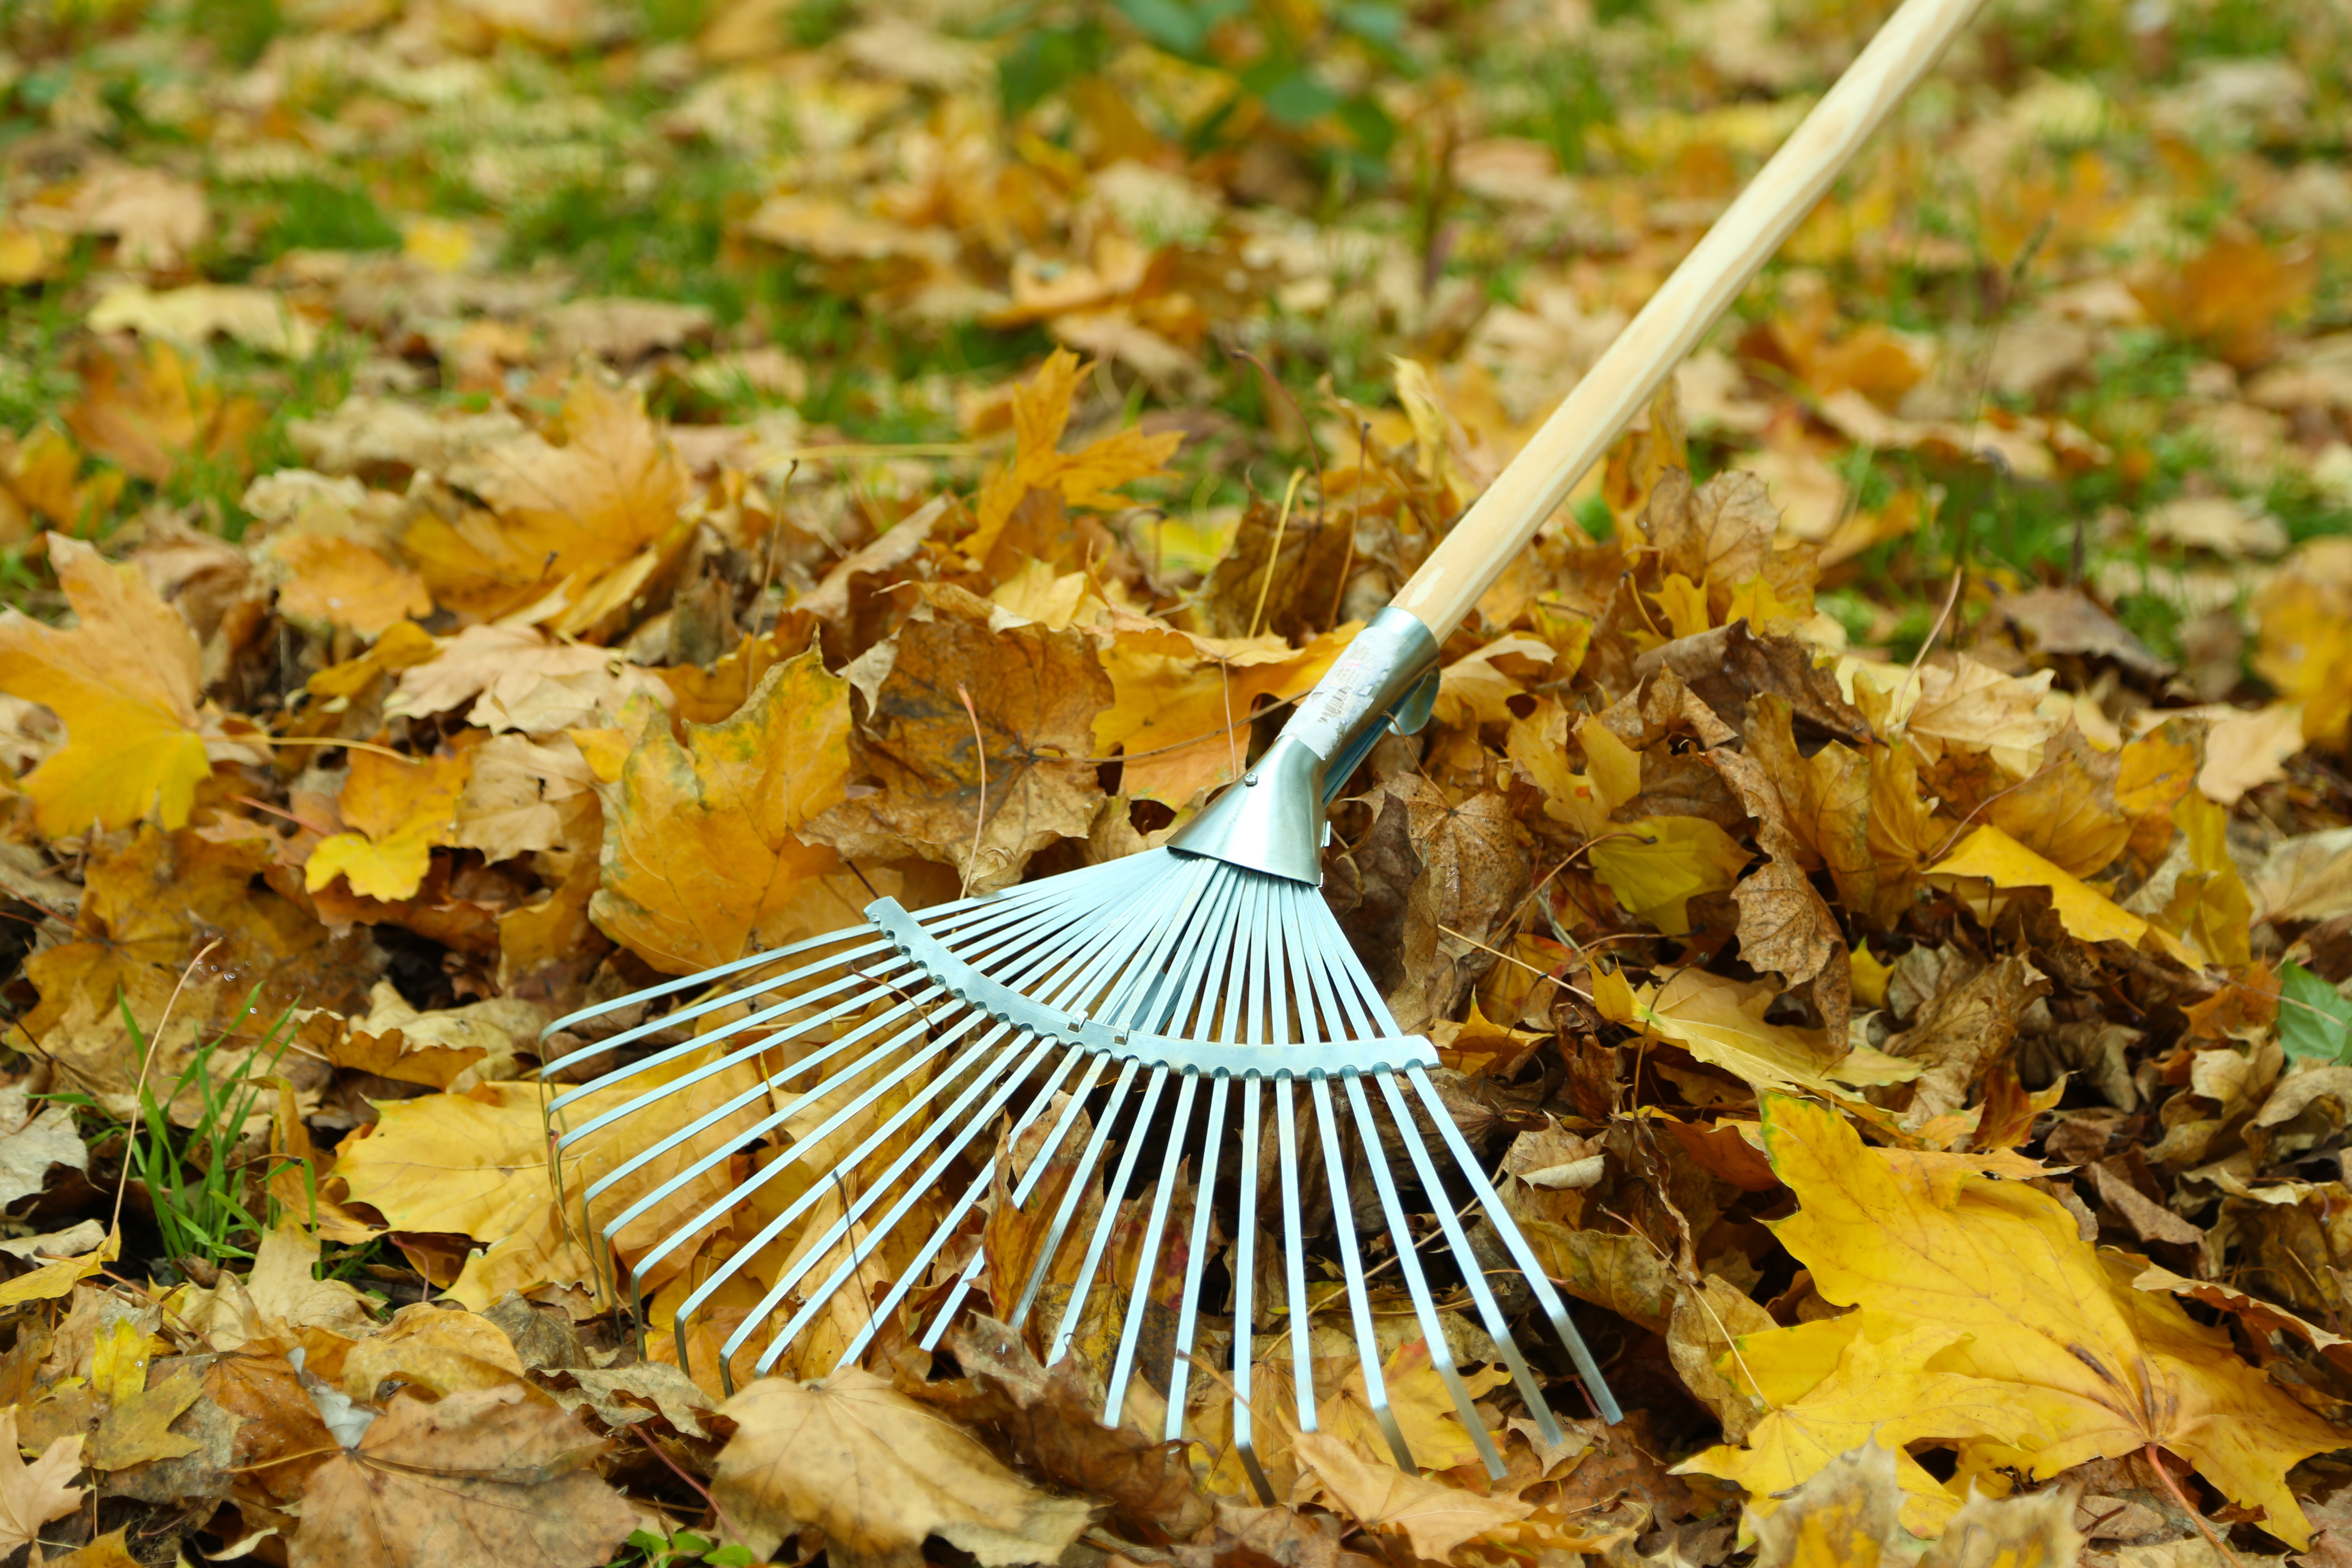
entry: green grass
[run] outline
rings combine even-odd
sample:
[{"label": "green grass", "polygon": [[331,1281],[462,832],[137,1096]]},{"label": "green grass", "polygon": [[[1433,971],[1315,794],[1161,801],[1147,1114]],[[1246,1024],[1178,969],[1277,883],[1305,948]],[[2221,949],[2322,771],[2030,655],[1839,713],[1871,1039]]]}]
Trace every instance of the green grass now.
[{"label": "green grass", "polygon": [[[211,1070],[218,1053],[253,1010],[250,999],[220,1033],[195,1047],[184,1069],[168,1080],[138,1083],[138,1116],[127,1124],[110,1121],[87,1095],[65,1092],[43,1097],[77,1107],[94,1142],[119,1132],[126,1178],[139,1182],[148,1195],[165,1261],[192,1258],[215,1265],[249,1262],[276,1214],[268,1194],[268,1163],[240,1157],[247,1121],[266,1110],[279,1084],[273,1072],[291,1043],[292,1007],[280,1014],[256,1045],[242,1073],[221,1079]],[[151,1045],[124,998],[122,1018],[142,1061]],[[193,1125],[178,1126],[170,1112],[176,1102],[194,1095]]]}]

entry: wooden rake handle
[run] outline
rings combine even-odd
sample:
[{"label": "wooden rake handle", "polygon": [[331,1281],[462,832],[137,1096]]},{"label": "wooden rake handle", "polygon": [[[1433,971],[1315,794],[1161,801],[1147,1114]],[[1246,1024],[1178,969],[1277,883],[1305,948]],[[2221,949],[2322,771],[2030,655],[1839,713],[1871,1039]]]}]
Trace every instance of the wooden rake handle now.
[{"label": "wooden rake handle", "polygon": [[1440,645],[1681,363],[1979,9],[1981,0],[1906,0],[1830,91],[1392,600],[1423,624]]}]

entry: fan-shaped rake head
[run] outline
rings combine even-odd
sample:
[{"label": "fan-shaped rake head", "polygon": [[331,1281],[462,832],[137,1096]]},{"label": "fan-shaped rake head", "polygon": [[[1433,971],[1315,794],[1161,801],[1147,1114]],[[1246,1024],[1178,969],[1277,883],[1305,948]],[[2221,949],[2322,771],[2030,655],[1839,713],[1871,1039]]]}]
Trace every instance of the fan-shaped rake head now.
[{"label": "fan-shaped rake head", "polygon": [[[1174,849],[1162,849],[914,914],[879,899],[860,926],[649,989],[561,1019],[550,1030],[591,1032],[668,997],[708,991],[677,1010],[612,1034],[546,1069],[570,1076],[598,1054],[618,1064],[548,1102],[558,1163],[601,1260],[616,1259],[642,1323],[649,1289],[661,1288],[684,1364],[694,1321],[726,1330],[717,1355],[722,1379],[788,1366],[812,1375],[858,1359],[879,1336],[908,1333],[931,1349],[978,1291],[1016,1329],[1034,1321],[1049,1364],[1082,1337],[1105,1347],[1103,1420],[1118,1422],[1138,1371],[1166,1395],[1166,1436],[1182,1436],[1196,1345],[1229,1339],[1234,1446],[1262,1492],[1249,1407],[1258,1325],[1286,1317],[1297,1427],[1318,1426],[1311,1314],[1293,1309],[1338,1265],[1368,1402],[1401,1467],[1415,1464],[1382,1384],[1373,1277],[1392,1268],[1469,1436],[1496,1477],[1503,1468],[1450,1350],[1433,1275],[1476,1315],[1548,1440],[1559,1432],[1487,1275],[1507,1258],[1572,1358],[1597,1411],[1613,1423],[1619,1413],[1564,1306],[1437,1096],[1429,1042],[1402,1035],[1314,886]],[[1391,1254],[1371,1265],[1358,1224],[1376,1214]],[[1491,1229],[1476,1245],[1464,1217],[1475,1207]],[[1434,1225],[1415,1236],[1408,1216],[1425,1209]],[[1021,1245],[991,1247],[984,1237],[1017,1233]]]}]

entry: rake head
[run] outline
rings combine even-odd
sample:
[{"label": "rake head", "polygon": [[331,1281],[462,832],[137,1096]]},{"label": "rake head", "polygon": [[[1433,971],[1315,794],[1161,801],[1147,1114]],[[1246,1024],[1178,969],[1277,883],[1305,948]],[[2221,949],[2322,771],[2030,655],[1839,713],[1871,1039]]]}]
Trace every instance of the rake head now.
[{"label": "rake head", "polygon": [[[705,1324],[728,1386],[742,1369],[823,1376],[888,1334],[933,1347],[976,1294],[1016,1330],[1034,1323],[1050,1365],[1079,1342],[1102,1349],[1103,1421],[1118,1424],[1138,1373],[1166,1398],[1165,1436],[1183,1436],[1196,1348],[1230,1345],[1234,1447],[1264,1496],[1249,1406],[1260,1326],[1285,1321],[1298,1429],[1318,1427],[1310,1287],[1341,1276],[1367,1401],[1401,1467],[1416,1465],[1383,1387],[1373,1277],[1392,1268],[1470,1438],[1495,1476],[1504,1468],[1448,1345],[1438,1288],[1474,1310],[1548,1441],[1561,1436],[1488,1276],[1516,1274],[1573,1360],[1596,1410],[1612,1423],[1620,1413],[1557,1293],[1438,1097],[1429,1041],[1402,1034],[1311,880],[1235,863],[1253,832],[1228,820],[1198,850],[1174,846],[916,913],[878,899],[859,926],[651,988],[558,1020],[550,1032],[631,1024],[547,1069],[567,1071],[597,1054],[618,1065],[549,1100],[551,1131],[567,1192],[643,1323],[653,1295],[688,1364],[691,1324]],[[1320,758],[1297,778],[1272,751],[1248,782],[1284,814],[1276,847],[1296,863],[1296,793],[1322,787]],[[691,992],[696,1000],[639,1023],[647,1005]],[[1377,1264],[1367,1258],[1374,1215],[1391,1252]]]}]

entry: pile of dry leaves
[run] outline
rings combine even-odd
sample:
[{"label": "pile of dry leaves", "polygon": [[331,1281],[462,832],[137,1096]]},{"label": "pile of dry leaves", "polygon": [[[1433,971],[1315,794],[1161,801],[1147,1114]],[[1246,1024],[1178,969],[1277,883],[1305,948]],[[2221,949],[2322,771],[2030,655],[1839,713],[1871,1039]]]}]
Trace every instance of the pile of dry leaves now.
[{"label": "pile of dry leaves", "polygon": [[[1402,1024],[1438,1045],[1443,1092],[1593,1345],[1629,1417],[1544,1442],[1471,1313],[1441,1315],[1508,1473],[1489,1478],[1368,1225],[1386,1392],[1423,1471],[1392,1468],[1333,1280],[1256,1323],[1263,1501],[1231,1448],[1233,1388],[1203,1366],[1174,1445],[1139,1387],[1125,1428],[1097,1426],[1104,1368],[971,1314],[931,1353],[894,1317],[860,1368],[822,1377],[911,1255],[885,1247],[794,1376],[719,1378],[717,1335],[675,1316],[710,1263],[749,1253],[736,1313],[847,1207],[845,1191],[772,1239],[759,1204],[657,1263],[639,1313],[551,1166],[540,1076],[657,1008],[545,1034],[572,1010],[848,924],[877,894],[918,909],[1152,847],[1241,768],[1592,358],[1875,16],[1744,4],[1545,8],[1528,36],[1622,76],[1654,58],[1703,67],[1698,100],[1613,122],[1573,169],[1507,97],[1381,64],[1465,18],[1358,6],[1123,5],[1065,29],[1093,53],[1021,102],[1023,47],[958,10],[721,5],[667,44],[589,0],[305,0],[248,63],[188,71],[186,27],[64,7],[8,35],[0,96],[40,128],[0,143],[0,302],[27,368],[1,374],[0,523],[13,603],[0,617],[0,1552],[93,1567],[194,1555],[301,1564],[1106,1563],[1130,1568],[1887,1563],[2352,1564],[2352,540],[2318,536],[2352,487],[2352,339],[2315,332],[2352,211],[2312,81],[2287,58],[2183,67],[2141,100],[2017,64],[2047,14],[2005,10],[1793,247],[1796,264],[1681,377],[1450,640],[1433,724],[1375,748],[1338,805],[1323,891]],[[506,217],[567,181],[646,213],[709,157],[752,173],[709,226],[710,277],[798,289],[719,311],[519,262]],[[371,190],[382,237],[278,244],[289,210],[253,199],[326,168]],[[982,1303],[1038,1251],[1041,1215],[974,1213],[929,1278],[980,1263]],[[2073,562],[2029,576],[1968,537],[2057,497]],[[1892,279],[1990,308],[1930,335],[1853,310]],[[887,370],[890,337],[1006,347],[1018,367]],[[1288,1310],[1310,1314],[1321,1429],[1288,1419]],[[697,1188],[620,1236],[624,1268],[711,1194]],[[847,300],[873,342],[777,341]],[[1555,1407],[1589,1414],[1563,1355],[1543,1354]],[[1331,200],[1383,167],[1391,195]]]}]

